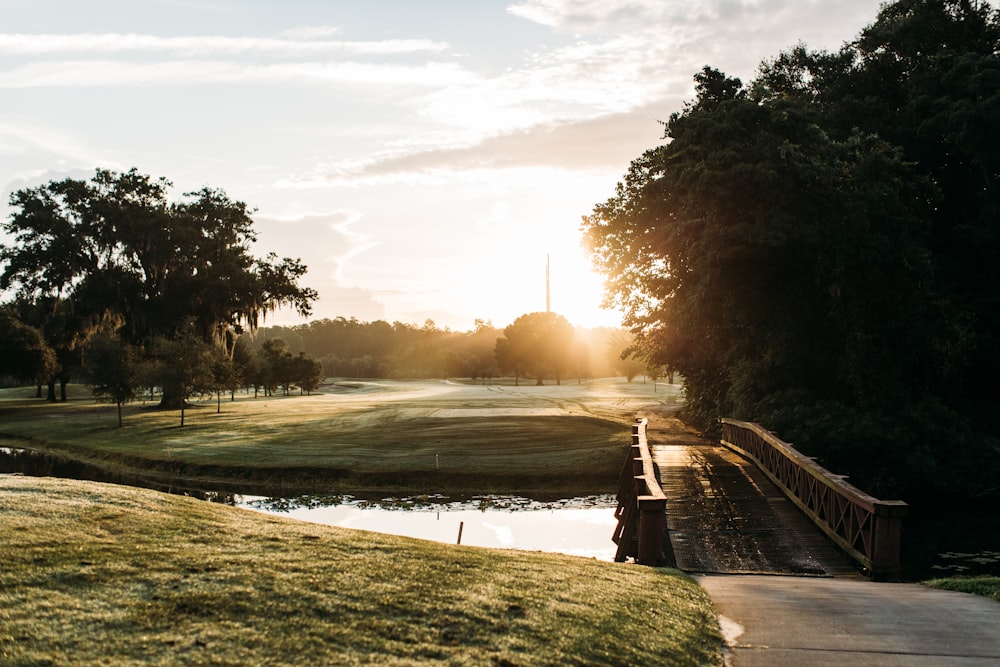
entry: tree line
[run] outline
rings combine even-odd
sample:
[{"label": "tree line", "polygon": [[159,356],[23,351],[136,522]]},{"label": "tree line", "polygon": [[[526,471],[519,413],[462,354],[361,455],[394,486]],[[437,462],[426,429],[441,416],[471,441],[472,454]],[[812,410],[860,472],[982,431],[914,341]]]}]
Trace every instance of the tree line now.
[{"label": "tree line", "polygon": [[576,380],[623,375],[630,381],[640,375],[661,375],[631,353],[632,336],[620,329],[603,327],[593,328],[575,327],[557,313],[539,312],[523,315],[505,328],[497,328],[490,321],[479,319],[471,331],[456,331],[438,327],[430,320],[421,325],[380,320],[365,322],[342,317],[312,321],[305,325],[262,327],[250,345],[255,350],[274,338],[283,341],[291,351],[314,357],[321,363],[325,377],[404,379],[455,378],[486,382],[502,377],[534,382]]},{"label": "tree line", "polygon": [[695,76],[696,98],[666,120],[663,143],[634,160],[615,194],[584,219],[583,228],[595,261],[609,279],[609,297],[623,309],[641,355],[685,375],[688,418],[710,432],[721,415],[759,421],[873,492],[916,498],[933,493],[1000,497],[1000,418],[994,385],[1000,370],[1000,20],[989,4],[964,0],[901,0],[883,5],[874,22],[836,52],[814,51],[802,43],[764,62],[749,84],[707,66]]}]

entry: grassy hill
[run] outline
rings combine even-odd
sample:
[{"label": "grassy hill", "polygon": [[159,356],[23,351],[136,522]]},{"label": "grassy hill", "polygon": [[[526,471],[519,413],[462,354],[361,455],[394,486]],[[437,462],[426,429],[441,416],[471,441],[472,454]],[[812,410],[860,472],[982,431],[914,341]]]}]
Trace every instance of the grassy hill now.
[{"label": "grassy hill", "polygon": [[713,607],[702,590],[679,572],[556,555],[464,547],[309,524],[157,492],[97,483],[0,475],[0,662],[4,665],[301,665],[308,664],[351,665],[722,665],[721,641]]}]

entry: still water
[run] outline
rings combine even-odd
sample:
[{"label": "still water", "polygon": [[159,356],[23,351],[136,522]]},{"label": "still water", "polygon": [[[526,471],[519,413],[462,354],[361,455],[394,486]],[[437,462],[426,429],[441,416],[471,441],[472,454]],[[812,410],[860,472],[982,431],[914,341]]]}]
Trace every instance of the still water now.
[{"label": "still water", "polygon": [[80,479],[151,488],[315,523],[372,531],[454,544],[459,542],[463,545],[554,552],[613,561],[616,548],[611,539],[616,523],[614,516],[616,503],[613,495],[600,495],[543,502],[520,497],[485,496],[457,499],[435,496],[367,500],[344,495],[328,496],[264,497],[242,494],[238,491],[203,491],[146,483],[142,479],[110,474],[102,469],[23,449],[0,447],[0,474],[7,473]]},{"label": "still water", "polygon": [[298,499],[273,499],[250,496],[237,496],[234,504],[263,512],[321,524],[359,529],[448,543],[485,547],[554,552],[609,561],[614,561],[615,547],[611,539],[615,526],[615,499],[611,494],[544,502],[519,497],[495,496],[456,500],[440,497],[389,499],[374,502],[345,497],[327,501],[313,497]]}]

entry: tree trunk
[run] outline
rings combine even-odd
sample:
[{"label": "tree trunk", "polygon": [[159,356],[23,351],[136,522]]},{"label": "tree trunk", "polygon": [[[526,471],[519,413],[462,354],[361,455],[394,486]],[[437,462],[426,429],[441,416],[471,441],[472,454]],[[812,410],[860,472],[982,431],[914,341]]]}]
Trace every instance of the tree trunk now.
[{"label": "tree trunk", "polygon": [[60,378],[59,382],[60,384],[60,396],[62,402],[66,402],[67,398],[66,387],[68,383],[68,379]]},{"label": "tree trunk", "polygon": [[55,390],[55,380],[49,380],[47,387],[47,396],[46,400],[53,403],[57,401]]},{"label": "tree trunk", "polygon": [[165,385],[162,389],[161,401],[158,406],[163,409],[175,409],[182,408],[185,402],[185,398],[182,391],[178,388]]},{"label": "tree trunk", "polygon": [[117,403],[118,423],[118,427],[121,428],[123,424],[122,415],[122,404],[119,400]]}]

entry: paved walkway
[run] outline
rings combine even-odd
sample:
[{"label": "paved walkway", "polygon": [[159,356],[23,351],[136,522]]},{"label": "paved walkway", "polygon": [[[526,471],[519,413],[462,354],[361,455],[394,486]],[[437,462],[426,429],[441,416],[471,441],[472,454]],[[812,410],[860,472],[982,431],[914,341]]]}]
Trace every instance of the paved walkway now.
[{"label": "paved walkway", "polygon": [[917,584],[899,584],[829,578],[746,575],[708,575],[696,577],[714,601],[729,648],[728,664],[734,667],[899,666],[915,667],[1000,666],[1000,603],[982,597],[933,589]]},{"label": "paved walkway", "polygon": [[727,449],[705,441],[672,417],[650,413],[649,439],[668,501],[668,528],[678,567],[695,575],[714,601],[729,648],[727,663],[733,667],[850,665],[855,666],[1000,666],[1000,603],[970,595],[937,590],[916,584],[874,583],[862,577],[755,467]]}]

